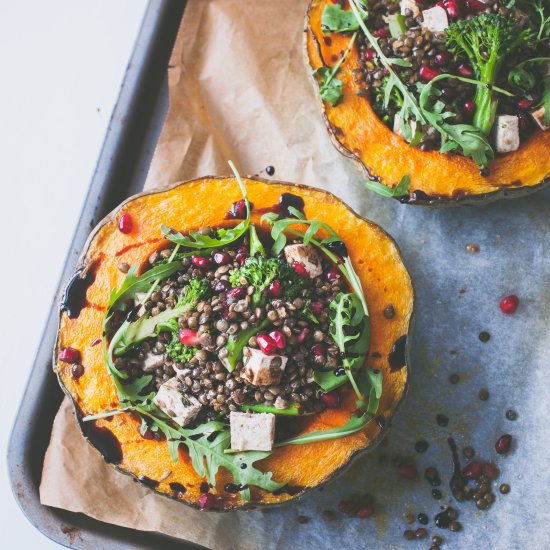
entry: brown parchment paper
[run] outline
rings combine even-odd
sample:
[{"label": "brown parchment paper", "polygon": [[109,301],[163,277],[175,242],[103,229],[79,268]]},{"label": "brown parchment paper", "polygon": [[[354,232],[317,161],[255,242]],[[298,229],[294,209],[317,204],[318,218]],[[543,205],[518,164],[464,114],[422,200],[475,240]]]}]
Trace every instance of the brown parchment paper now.
[{"label": "brown parchment paper", "polygon": [[[524,199],[497,203],[482,208],[439,211],[409,207],[364,191],[364,180],[351,162],[338,154],[329,141],[303,61],[302,46],[306,0],[189,0],[170,64],[169,81],[171,105],[145,187],[164,187],[176,181],[207,175],[228,175],[227,159],[234,159],[242,174],[265,176],[265,166],[275,166],[275,178],[327,188],[391,233],[399,244],[417,290],[416,325],[413,334],[411,381],[408,398],[394,421],[386,448],[380,448],[356,461],[344,475],[300,500],[266,512],[218,514],[198,512],[154,493],[108,466],[80,434],[66,401],[57,415],[43,470],[41,501],[47,505],[83,513],[108,523],[167,534],[215,549],[373,549],[404,548],[402,514],[423,511],[432,517],[446,504],[460,509],[461,533],[444,532],[429,524],[430,534],[444,534],[446,549],[459,550],[482,547],[501,550],[548,549],[548,463],[550,434],[549,317],[550,188]],[[451,469],[447,437],[452,435],[460,446],[473,445],[481,459],[498,462],[502,482],[511,483],[511,493],[503,497],[495,487],[496,501],[486,516],[471,503],[457,504],[448,491]],[[398,477],[389,457],[415,456],[419,471],[435,465],[441,473],[443,499],[434,502],[427,482],[406,480]],[[376,515],[368,520],[352,520],[340,514],[330,523],[320,518],[323,510],[336,511],[338,502],[353,493],[375,494]],[[522,297],[516,316],[501,315],[497,300],[510,292]],[[504,460],[494,453],[494,440],[505,432],[514,436],[513,450]],[[419,456],[413,447],[418,438],[429,440],[429,451]],[[451,421],[445,429],[436,424],[437,413],[446,413]],[[491,398],[483,403],[476,397],[481,386],[490,389]],[[516,422],[506,421],[504,410],[515,408],[520,415]],[[491,332],[490,342],[482,343],[477,336],[482,329]],[[460,383],[451,387],[448,380],[451,373],[460,373]],[[481,252],[471,255],[465,246],[477,242]],[[310,519],[305,525],[296,521],[299,513]]]}]

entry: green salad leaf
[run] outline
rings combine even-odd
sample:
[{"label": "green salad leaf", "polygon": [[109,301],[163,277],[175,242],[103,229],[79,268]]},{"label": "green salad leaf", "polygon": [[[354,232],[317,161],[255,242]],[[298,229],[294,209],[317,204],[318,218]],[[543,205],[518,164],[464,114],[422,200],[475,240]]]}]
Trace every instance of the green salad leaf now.
[{"label": "green salad leaf", "polygon": [[267,327],[270,323],[268,319],[264,319],[258,326],[252,326],[236,335],[234,334],[230,335],[226,345],[228,352],[228,356],[222,361],[230,373],[235,369],[237,363],[242,359],[244,347],[247,345],[249,339],[257,334],[262,330]]},{"label": "green salad leaf", "polygon": [[369,189],[385,197],[400,197],[405,196],[409,194],[410,184],[410,176],[407,174],[403,176],[395,187],[396,188],[391,188],[385,185],[373,180],[367,181],[365,185]]},{"label": "green salad leaf", "polygon": [[340,4],[328,3],[324,8],[321,21],[321,27],[324,34],[354,31],[359,29],[359,24],[356,19],[354,14],[350,11],[344,10]]}]

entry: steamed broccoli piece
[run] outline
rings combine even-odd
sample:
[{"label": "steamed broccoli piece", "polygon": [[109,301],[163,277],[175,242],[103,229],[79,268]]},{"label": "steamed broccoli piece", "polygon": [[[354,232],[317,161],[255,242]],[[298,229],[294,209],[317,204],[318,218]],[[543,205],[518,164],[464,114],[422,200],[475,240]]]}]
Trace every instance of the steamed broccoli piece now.
[{"label": "steamed broccoli piece", "polygon": [[494,123],[498,102],[498,94],[492,88],[507,57],[523,46],[529,46],[529,42],[533,37],[533,31],[528,28],[523,29],[511,18],[507,18],[497,14],[489,14],[483,13],[471,19],[461,21],[451,24],[447,29],[447,46],[456,57],[465,56],[469,59],[479,81],[474,101],[476,108],[476,112],[473,119],[473,125],[481,130],[484,134],[488,135]]}]

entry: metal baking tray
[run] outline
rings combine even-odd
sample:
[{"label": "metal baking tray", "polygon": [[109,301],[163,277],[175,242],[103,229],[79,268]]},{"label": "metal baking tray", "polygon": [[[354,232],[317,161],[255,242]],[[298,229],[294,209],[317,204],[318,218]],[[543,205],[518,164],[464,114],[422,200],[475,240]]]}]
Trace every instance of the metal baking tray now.
[{"label": "metal baking tray", "polygon": [[104,523],[83,515],[41,505],[38,492],[45,453],[48,445],[54,417],[64,396],[52,374],[51,359],[57,324],[57,300],[63,284],[74,270],[80,252],[91,229],[110,211],[125,198],[142,190],[147,173],[168,108],[167,66],[187,0],[151,0],[148,5],[108,128],[106,136],[71,245],[60,281],[13,428],[8,447],[8,473],[15,498],[26,517],[43,534],[63,546],[81,549],[115,548],[120,549],[151,548],[200,548],[194,545],[159,534],[143,532]]}]

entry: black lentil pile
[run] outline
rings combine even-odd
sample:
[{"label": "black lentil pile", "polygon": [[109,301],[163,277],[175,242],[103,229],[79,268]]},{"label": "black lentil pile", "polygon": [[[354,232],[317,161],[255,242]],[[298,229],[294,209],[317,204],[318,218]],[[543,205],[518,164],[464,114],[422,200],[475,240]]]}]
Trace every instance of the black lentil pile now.
[{"label": "black lentil pile", "polygon": [[[328,314],[329,304],[341,290],[346,291],[346,284],[328,260],[323,259],[323,274],[315,279],[305,278],[304,286],[293,299],[270,295],[270,289],[264,289],[265,306],[252,306],[253,285],[242,286],[236,293],[230,282],[231,271],[238,269],[247,258],[249,249],[247,241],[242,239],[233,245],[213,251],[210,256],[205,258],[204,267],[197,267],[191,257],[183,258],[180,270],[160,283],[160,289],[154,292],[144,304],[146,315],[156,315],[168,308],[173,308],[191,279],[208,280],[211,291],[209,298],[199,302],[193,310],[178,318],[179,327],[196,331],[198,342],[193,355],[187,362],[178,362],[168,353],[174,334],[166,331],[142,343],[137,348],[114,361],[117,368],[128,373],[131,380],[149,373],[154,375],[154,381],[148,390],[154,391],[176,375],[182,384],[181,391],[197,398],[204,407],[197,420],[217,418],[219,413],[226,414],[246,404],[262,404],[285,410],[291,403],[299,403],[303,413],[315,413],[326,407],[316,396],[319,387],[313,380],[314,369],[333,370],[339,365],[338,349],[328,332],[329,320]],[[244,331],[257,326],[267,319],[267,327],[259,333],[268,334],[275,330],[284,335],[285,348],[276,352],[289,358],[281,380],[277,385],[255,386],[242,378],[243,361],[238,362],[234,371],[230,373],[221,360],[229,354],[226,345],[231,335],[238,336]],[[151,268],[170,257],[172,249],[168,248],[151,254],[149,261]],[[162,364],[151,369],[144,367],[144,358],[152,354],[160,359]],[[256,336],[251,336],[246,345],[251,348],[259,348]],[[202,232],[207,233],[211,230],[203,227]]]},{"label": "black lentil pile", "polygon": [[[386,56],[402,58],[410,63],[410,67],[394,67],[403,81],[410,86],[411,91],[418,96],[415,84],[427,82],[441,73],[449,73],[465,77],[475,78],[473,69],[464,60],[454,59],[445,46],[446,32],[434,32],[422,27],[422,11],[416,18],[410,10],[406,10],[404,24],[406,31],[397,37],[391,35],[387,20],[388,15],[401,13],[399,0],[369,0],[368,27],[378,39],[379,45]],[[358,95],[368,98],[380,118],[393,129],[394,117],[401,107],[392,100],[386,108],[383,104],[385,88],[389,78],[389,73],[380,62],[377,54],[363,34],[359,33],[357,37],[361,68],[354,71],[354,78],[359,87],[357,91]],[[474,103],[475,87],[454,79],[445,79],[439,99],[446,105],[444,110],[454,114],[453,123],[469,123],[475,111]],[[473,10],[467,9],[471,4],[456,0],[456,5],[460,12],[460,16],[448,19],[452,22],[469,19],[482,12],[495,13],[515,19],[522,27],[529,23],[528,17],[516,7],[508,8],[505,0],[491,0]],[[499,96],[498,114],[513,114],[519,116],[520,132],[522,140],[538,128],[526,111],[534,102],[529,100],[521,102],[518,97]],[[421,128],[421,139],[418,147],[422,150],[431,150],[440,148],[440,136],[436,130],[427,124]],[[416,3],[421,11],[441,4],[435,0],[424,0]],[[515,67],[522,59],[512,56],[507,59],[502,74],[507,75],[506,67]],[[540,55],[549,55],[550,43],[542,43]],[[507,83],[504,77],[498,84],[506,89]]]}]

